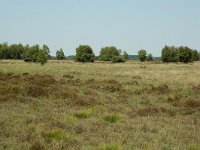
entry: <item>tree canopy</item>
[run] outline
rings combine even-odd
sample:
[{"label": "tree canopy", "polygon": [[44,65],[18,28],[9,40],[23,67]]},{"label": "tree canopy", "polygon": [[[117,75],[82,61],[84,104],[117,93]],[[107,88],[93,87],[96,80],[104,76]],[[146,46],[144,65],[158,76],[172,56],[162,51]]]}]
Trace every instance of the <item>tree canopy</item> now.
[{"label": "tree canopy", "polygon": [[110,47],[105,47],[101,49],[99,57],[99,60],[104,61],[112,61],[113,57],[119,56],[121,52],[122,51],[113,46]]},{"label": "tree canopy", "polygon": [[81,62],[94,62],[95,56],[92,49],[89,45],[79,45],[78,49],[77,47],[76,50],[76,54],[75,58],[76,56],[76,61]]},{"label": "tree canopy", "polygon": [[141,49],[143,50],[138,51],[138,57],[141,62],[144,62],[145,61],[147,56],[145,55],[147,55],[146,50]]}]

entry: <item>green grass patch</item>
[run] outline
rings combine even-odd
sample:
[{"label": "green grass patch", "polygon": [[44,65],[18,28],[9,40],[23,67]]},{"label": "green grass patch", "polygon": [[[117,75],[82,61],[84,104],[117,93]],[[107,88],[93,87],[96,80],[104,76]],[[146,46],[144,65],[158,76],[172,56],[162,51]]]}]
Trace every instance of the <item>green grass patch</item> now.
[{"label": "green grass patch", "polygon": [[47,138],[48,139],[63,140],[68,140],[72,138],[72,135],[69,133],[67,133],[59,129],[56,129],[43,133],[43,137]]},{"label": "green grass patch", "polygon": [[81,119],[86,119],[90,117],[92,113],[92,110],[90,109],[85,109],[81,110],[75,114],[76,118]]},{"label": "green grass patch", "polygon": [[64,116],[64,122],[69,124],[73,124],[77,122],[77,118],[76,118],[72,116]]},{"label": "green grass patch", "polygon": [[115,123],[119,121],[121,118],[120,116],[115,114],[110,114],[112,115],[106,115],[103,117],[104,121],[111,123]]},{"label": "green grass patch", "polygon": [[121,149],[119,144],[111,143],[107,143],[109,144],[104,144],[101,146],[100,146],[99,150],[120,150]]}]

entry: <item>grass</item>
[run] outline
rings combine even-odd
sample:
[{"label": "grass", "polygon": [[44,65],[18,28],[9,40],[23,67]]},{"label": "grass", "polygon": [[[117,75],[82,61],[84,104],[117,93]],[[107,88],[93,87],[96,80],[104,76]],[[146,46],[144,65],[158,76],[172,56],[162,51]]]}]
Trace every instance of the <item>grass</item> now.
[{"label": "grass", "polygon": [[74,115],[79,119],[85,119],[90,117],[91,116],[92,110],[90,109],[85,109],[81,110]]},{"label": "grass", "polygon": [[159,63],[142,63],[131,61],[121,64],[100,63],[88,64],[77,63],[69,61],[51,61],[43,66],[38,64],[26,63],[20,61],[0,60],[0,149],[15,149],[19,150],[34,149],[92,149],[115,150],[122,149],[126,150],[155,149],[162,150],[166,149],[181,150],[195,150],[200,149],[200,76],[200,62],[188,64],[175,64],[171,63],[167,64]]},{"label": "grass", "polygon": [[111,123],[115,123],[120,120],[120,117],[117,115],[106,115],[102,118],[107,122]]}]

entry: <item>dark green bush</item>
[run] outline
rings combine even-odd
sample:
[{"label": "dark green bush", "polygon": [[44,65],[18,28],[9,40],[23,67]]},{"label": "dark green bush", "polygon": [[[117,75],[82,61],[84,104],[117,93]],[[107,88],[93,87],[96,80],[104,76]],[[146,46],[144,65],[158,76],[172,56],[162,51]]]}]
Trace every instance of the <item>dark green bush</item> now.
[{"label": "dark green bush", "polygon": [[81,62],[94,62],[95,58],[95,56],[92,49],[89,45],[80,45],[76,50],[76,61]]},{"label": "dark green bush", "polygon": [[112,59],[112,63],[122,63],[126,61],[124,57],[125,56],[114,56]]}]

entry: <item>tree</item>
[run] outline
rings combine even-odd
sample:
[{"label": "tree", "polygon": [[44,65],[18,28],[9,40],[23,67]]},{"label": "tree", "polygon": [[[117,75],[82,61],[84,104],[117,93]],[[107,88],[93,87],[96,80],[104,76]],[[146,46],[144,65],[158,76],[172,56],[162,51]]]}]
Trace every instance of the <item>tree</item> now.
[{"label": "tree", "polygon": [[124,59],[128,59],[128,54],[125,50],[123,53]]},{"label": "tree", "polygon": [[153,57],[152,54],[148,54],[147,57],[147,59],[145,60],[149,61],[153,61]]},{"label": "tree", "polygon": [[100,53],[99,60],[104,61],[111,61],[113,57],[119,56],[121,52],[122,51],[113,46],[110,47],[106,47],[102,48]]},{"label": "tree", "polygon": [[199,61],[200,57],[198,51],[197,50],[193,50],[192,53],[192,61]]},{"label": "tree", "polygon": [[162,49],[162,53],[161,60],[164,62],[178,62],[179,60],[179,48],[177,48],[173,46],[166,46]]},{"label": "tree", "polygon": [[192,61],[192,49],[189,49],[191,48],[181,46],[180,48],[179,46],[179,61],[182,62],[187,63]]},{"label": "tree", "polygon": [[[36,62],[37,60],[38,54],[40,49],[39,45],[34,45],[31,47],[28,46],[24,49],[26,49],[25,54],[25,59],[28,59],[32,61],[32,62]],[[46,51],[45,52],[46,54]]]},{"label": "tree", "polygon": [[48,58],[48,55],[44,49],[40,49],[38,52],[37,61],[38,62],[42,65],[43,65],[47,62]]},{"label": "tree", "polygon": [[138,57],[141,62],[144,62],[146,59],[146,53],[147,55],[146,50],[141,50],[139,51],[138,52]]},{"label": "tree", "polygon": [[58,50],[57,49],[56,55],[56,59],[60,60],[64,60],[65,58],[65,57],[64,53],[62,49]]},{"label": "tree", "polygon": [[94,62],[95,56],[92,49],[89,45],[79,45],[78,49],[77,47],[76,50],[76,61],[81,62]]},{"label": "tree", "polygon": [[50,50],[48,46],[44,44],[43,46],[43,50],[47,53],[49,59],[50,57],[51,59]]},{"label": "tree", "polygon": [[8,43],[5,42],[5,43],[0,44],[0,58],[3,59],[9,59],[8,47]]}]

